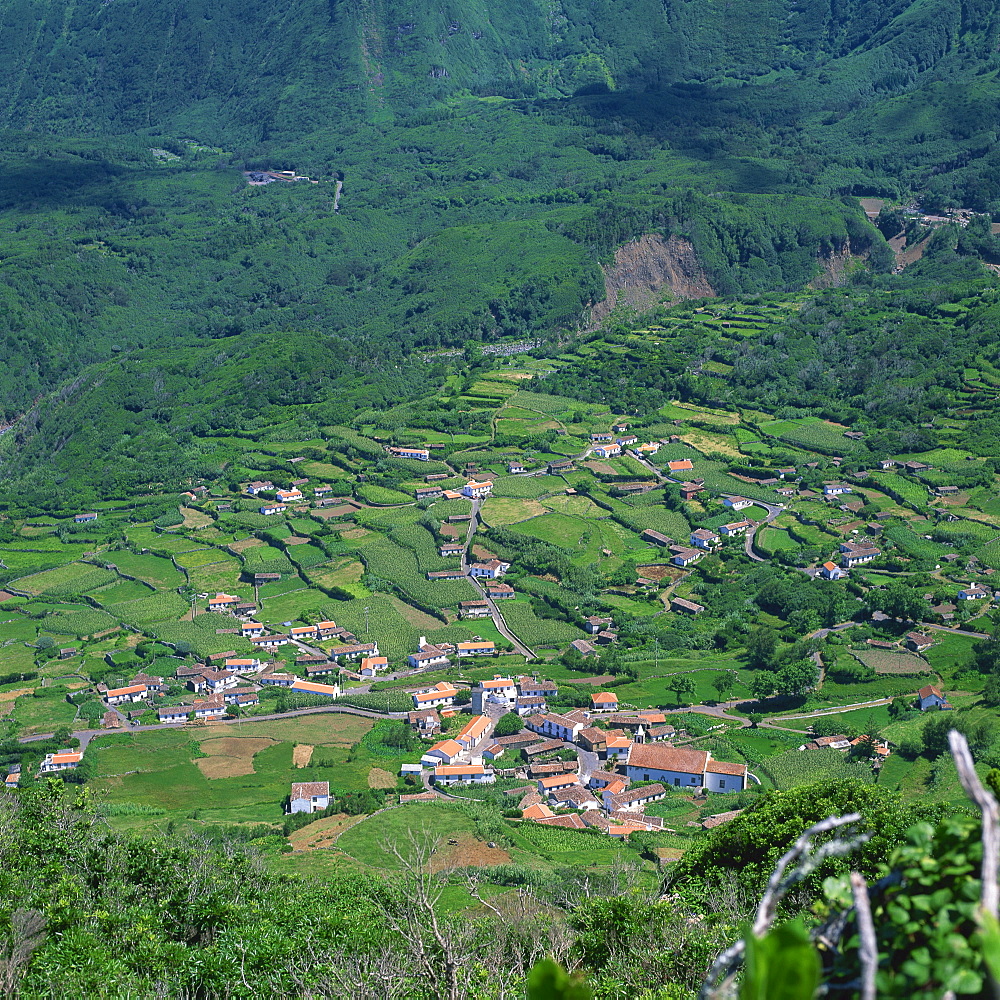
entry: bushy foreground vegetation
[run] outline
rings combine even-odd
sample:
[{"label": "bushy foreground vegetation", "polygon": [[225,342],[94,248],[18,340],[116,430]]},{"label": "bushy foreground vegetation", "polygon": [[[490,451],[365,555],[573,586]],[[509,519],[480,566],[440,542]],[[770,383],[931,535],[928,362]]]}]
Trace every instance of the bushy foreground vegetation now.
[{"label": "bushy foreground vegetation", "polygon": [[[855,871],[871,884],[883,965],[878,974],[879,996],[908,996],[915,990],[963,987],[964,994],[982,996],[992,944],[976,938],[980,851],[978,822],[968,814],[942,816],[933,806],[902,807],[898,797],[879,789],[835,782],[765,796],[737,820],[713,832],[681,862],[667,867],[664,885],[643,876],[638,854],[655,850],[656,835],[634,834],[616,862],[600,871],[507,864],[484,868],[435,865],[433,852],[449,850],[426,826],[430,807],[440,830],[470,828],[510,849],[528,835],[543,854],[566,846],[585,850],[601,834],[505,824],[485,805],[423,807],[424,828],[396,829],[392,841],[379,841],[373,819],[365,833],[364,864],[347,863],[320,880],[271,873],[283,838],[268,826],[205,829],[196,840],[172,826],[144,835],[112,833],[94,814],[86,795],[65,795],[58,782],[1,798],[5,955],[4,990],[25,997],[96,993],[112,997],[155,994],[251,997],[266,992],[289,996],[494,998],[522,994],[530,968],[547,955],[584,975],[597,1000],[633,993],[675,1000],[692,998],[717,954],[741,938],[741,927],[767,889],[776,907],[756,933],[763,935],[776,916],[786,975],[797,937],[811,950],[803,928],[818,928],[830,907],[848,907],[843,951],[823,954],[823,979],[834,986],[860,974],[847,871]],[[810,842],[817,859],[777,894],[767,886],[769,873],[806,828],[849,811],[860,815],[846,830],[826,825]],[[808,975],[779,995],[808,1000],[821,975],[818,955],[807,962]],[[908,916],[928,907],[950,913],[947,924]],[[743,993],[763,974],[751,953]],[[909,959],[916,939],[926,960]],[[98,857],[102,878],[88,875]],[[48,877],[58,857],[60,880]],[[837,836],[855,848],[834,848]]]}]

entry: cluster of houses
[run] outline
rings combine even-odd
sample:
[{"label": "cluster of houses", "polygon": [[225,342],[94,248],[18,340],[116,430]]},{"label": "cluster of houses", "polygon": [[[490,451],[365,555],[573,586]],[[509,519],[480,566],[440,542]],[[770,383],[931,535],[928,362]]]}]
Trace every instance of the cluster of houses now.
[{"label": "cluster of houses", "polygon": [[[430,781],[439,786],[492,783],[496,778],[495,764],[508,750],[521,752],[529,759],[569,746],[596,754],[602,768],[586,778],[579,776],[577,762],[529,763],[529,776],[536,779],[536,789],[529,789],[521,802],[523,818],[563,826],[595,826],[613,835],[625,836],[637,829],[662,828],[662,821],[643,817],[644,806],[666,796],[665,786],[697,791],[727,792],[744,790],[748,782],[747,765],[713,760],[709,751],[678,749],[665,742],[677,734],[659,711],[620,712],[617,696],[611,692],[593,693],[589,710],[575,710],[561,714],[549,712],[547,702],[558,694],[555,683],[533,677],[510,678],[498,675],[480,682],[472,691],[472,716],[460,731],[428,747],[418,765],[403,765],[403,772],[417,774],[430,767]],[[441,708],[452,705],[457,691],[451,684],[443,683],[415,695],[409,722],[421,736],[434,737],[441,730]],[[492,738],[489,714],[515,710],[525,718],[525,731],[510,737]]]},{"label": "cluster of houses", "polygon": [[[511,564],[504,560],[495,557],[490,559],[469,564],[467,570],[460,567],[451,570],[431,571],[427,572],[427,579],[434,581],[441,581],[460,580],[469,577],[489,581],[497,580],[509,571]],[[513,597],[513,590],[509,588],[498,588],[499,597]],[[458,551],[454,551],[451,546],[442,546],[442,555],[447,547],[449,555],[460,555],[465,546],[458,547]],[[492,588],[489,588],[491,600],[493,597]]]},{"label": "cluster of houses", "polygon": [[415,499],[419,500],[440,498],[448,500],[465,499],[476,500],[483,499],[491,495],[493,488],[493,480],[478,481],[470,478],[459,490],[446,488],[440,485],[430,485],[416,488],[414,492]]},{"label": "cluster of houses", "polygon": [[891,752],[888,742],[880,739],[873,739],[865,735],[852,738],[839,734],[825,737],[818,737],[798,747],[798,751],[805,751],[827,749],[838,751],[845,754],[865,744],[871,744],[875,759],[879,762],[890,756]]},{"label": "cluster of houses", "polygon": [[583,623],[583,628],[591,638],[586,640],[573,640],[568,647],[574,649],[584,657],[591,657],[599,655],[601,646],[606,646],[616,643],[618,639],[618,633],[611,618],[596,616],[590,616]]},{"label": "cluster of houses", "polygon": [[[157,707],[158,721],[162,723],[181,723],[191,720],[213,720],[226,716],[230,707],[245,709],[259,706],[262,687],[277,686],[296,694],[321,696],[336,700],[341,694],[340,684],[317,683],[310,675],[328,673],[339,668],[328,661],[328,668],[306,664],[306,680],[294,674],[275,671],[274,665],[254,657],[239,656],[234,652],[209,655],[205,663],[178,666],[173,677],[194,696],[180,704]],[[100,683],[96,689],[109,709],[103,720],[104,728],[119,728],[122,724],[119,712],[123,707],[142,705],[142,712],[128,712],[128,718],[132,720],[154,705],[154,700],[166,694],[170,688],[163,678],[139,673],[127,686],[112,689]],[[377,645],[364,644],[376,654],[361,661],[363,665],[370,663],[376,669],[384,668],[387,661],[377,655]]]},{"label": "cluster of houses", "polygon": [[451,664],[451,658],[463,659],[480,656],[497,656],[498,651],[493,641],[476,638],[452,644],[444,642],[435,644],[427,642],[426,637],[421,636],[416,651],[408,655],[407,661],[409,666],[415,669],[433,666],[447,666]]},{"label": "cluster of houses", "polygon": [[319,505],[324,505],[329,502],[326,498],[334,491],[330,485],[321,484],[311,487],[311,497],[303,493],[300,487],[309,483],[308,477],[292,481],[291,489],[278,489],[271,481],[254,481],[243,485],[243,495],[250,498],[256,498],[265,493],[273,493],[276,499],[265,501],[259,508],[259,513],[266,516],[278,515],[285,512],[290,505],[302,506],[312,499]]},{"label": "cluster of houses", "polygon": [[[663,829],[663,819],[645,815],[645,807],[666,797],[668,786],[696,792],[710,791],[723,793],[744,790],[749,779],[746,765],[713,760],[709,751],[677,748],[661,742],[645,742],[642,721],[628,720],[635,724],[634,732],[610,731],[584,726],[572,741],[565,735],[553,738],[560,745],[571,741],[586,749],[604,744],[613,750],[598,753],[604,766],[583,777],[574,763],[531,766],[529,773],[536,781],[536,788],[524,794],[519,803],[523,818],[543,824],[579,829],[593,828],[622,839],[634,832]],[[571,716],[549,726],[549,731],[564,732],[582,725]]]}]

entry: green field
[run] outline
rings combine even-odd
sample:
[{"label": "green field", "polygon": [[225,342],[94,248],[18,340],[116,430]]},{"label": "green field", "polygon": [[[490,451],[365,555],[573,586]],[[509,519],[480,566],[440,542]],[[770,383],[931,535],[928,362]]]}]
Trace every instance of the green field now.
[{"label": "green field", "polygon": [[58,597],[87,592],[115,580],[115,574],[100,567],[79,563],[69,564],[24,577],[16,581],[16,587],[31,594]]},{"label": "green field", "polygon": [[511,631],[530,647],[541,646],[563,646],[576,639],[584,638],[585,634],[582,630],[567,622],[551,619],[538,618],[528,603],[518,600],[502,602],[500,610]]},{"label": "green field", "polygon": [[158,588],[172,588],[182,585],[185,581],[184,575],[172,565],[169,559],[150,554],[137,554],[122,550],[114,553],[113,561],[123,575],[133,577]]},{"label": "green field", "polygon": [[[87,752],[94,755],[95,774],[94,787],[112,803],[134,803],[162,808],[171,816],[215,822],[280,822],[283,802],[293,781],[329,780],[334,787],[346,791],[368,787],[368,775],[373,759],[362,750],[355,751],[355,760],[347,761],[348,750],[370,727],[370,722],[354,716],[320,715],[284,721],[170,730],[98,739]],[[293,768],[292,754],[295,743],[306,743],[315,747],[309,767]]]}]

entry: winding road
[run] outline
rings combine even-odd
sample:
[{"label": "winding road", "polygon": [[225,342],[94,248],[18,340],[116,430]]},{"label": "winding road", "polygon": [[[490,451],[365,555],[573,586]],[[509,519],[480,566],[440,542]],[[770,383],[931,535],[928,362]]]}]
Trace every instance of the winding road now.
[{"label": "winding road", "polygon": [[[513,645],[516,652],[530,659],[535,658],[535,653],[513,633],[508,626],[495,602],[490,597],[478,578],[470,576],[468,578],[488,605],[493,622],[499,633]],[[477,499],[472,501],[471,516],[465,542],[465,547],[462,553],[462,570],[468,574],[470,563],[470,552],[472,541],[478,527],[480,510],[482,501]]]},{"label": "winding road", "polygon": [[753,560],[760,563],[767,562],[766,558],[758,555],[754,550],[753,545],[757,529],[772,522],[785,511],[784,505],[776,505],[754,500],[755,505],[763,507],[767,510],[767,515],[763,521],[757,523],[752,527],[748,529],[744,537],[744,546],[747,556]]}]

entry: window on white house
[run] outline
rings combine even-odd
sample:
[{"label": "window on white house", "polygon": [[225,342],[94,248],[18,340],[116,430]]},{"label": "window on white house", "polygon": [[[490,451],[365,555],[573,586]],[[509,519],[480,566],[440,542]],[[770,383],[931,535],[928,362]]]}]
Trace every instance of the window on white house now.
[{"label": "window on white house", "polygon": [[726,787],[726,783],[725,779],[720,779],[719,784],[720,789]]},{"label": "window on white house", "polygon": [[674,780],[674,785],[679,787],[680,783],[680,778],[675,777]]},{"label": "window on white house", "polygon": [[650,780],[648,772],[643,775],[643,780],[647,780],[646,781]]}]

